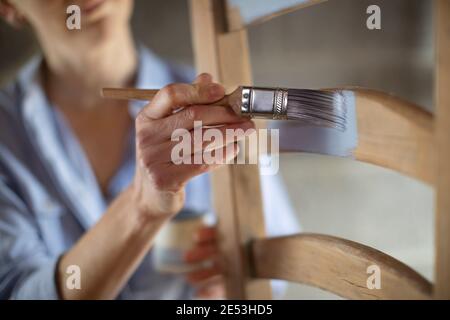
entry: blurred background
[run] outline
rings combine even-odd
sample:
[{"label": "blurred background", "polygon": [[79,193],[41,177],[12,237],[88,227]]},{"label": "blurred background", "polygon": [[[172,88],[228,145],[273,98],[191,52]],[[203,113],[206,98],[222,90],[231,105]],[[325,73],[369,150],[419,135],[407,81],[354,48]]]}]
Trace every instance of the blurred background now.
[{"label": "blurred background", "polygon": [[[334,0],[276,18],[262,25],[251,26],[249,36],[254,83],[260,85],[295,87],[333,87],[347,85],[366,86],[392,93],[418,104],[429,110],[433,110],[433,72],[434,60],[431,0]],[[294,153],[281,156],[280,174],[284,180],[304,231],[324,233],[354,240],[381,250],[408,264],[429,279],[433,279],[434,241],[433,191],[431,187],[388,170],[352,160],[311,154]],[[136,38],[162,57],[179,64],[192,65],[193,61],[189,23],[188,4],[186,0],[137,0],[133,22]],[[14,30],[0,20],[0,84],[10,80],[21,65],[40,50],[28,29]],[[336,297],[317,289],[291,284],[284,298],[307,299],[327,299]],[[381,29],[372,31],[366,28],[366,8],[373,3],[381,7]]]}]

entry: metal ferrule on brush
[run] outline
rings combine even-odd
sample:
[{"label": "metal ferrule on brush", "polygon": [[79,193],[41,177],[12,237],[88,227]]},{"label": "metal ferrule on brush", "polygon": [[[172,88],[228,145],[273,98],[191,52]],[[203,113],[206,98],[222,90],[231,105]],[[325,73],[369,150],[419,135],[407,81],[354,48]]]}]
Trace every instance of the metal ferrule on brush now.
[{"label": "metal ferrule on brush", "polygon": [[243,87],[242,86],[241,101],[241,110],[242,115],[254,118],[259,118],[281,120],[287,119],[287,113],[288,91],[287,89],[277,88],[244,87]]}]

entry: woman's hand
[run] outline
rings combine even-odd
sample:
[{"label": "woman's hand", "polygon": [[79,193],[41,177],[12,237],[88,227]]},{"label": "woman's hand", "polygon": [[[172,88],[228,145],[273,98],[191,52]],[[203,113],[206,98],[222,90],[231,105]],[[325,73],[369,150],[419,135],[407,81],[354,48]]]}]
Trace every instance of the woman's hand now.
[{"label": "woman's hand", "polygon": [[[134,200],[139,210],[147,216],[156,217],[169,217],[174,215],[182,208],[184,201],[184,186],[192,178],[216,167],[220,164],[173,164],[171,157],[172,148],[179,142],[170,141],[174,130],[181,128],[189,130],[192,134],[194,127],[194,121],[202,121],[203,126],[219,126],[225,138],[225,129],[241,129],[246,130],[255,126],[252,122],[235,114],[231,108],[221,106],[207,105],[221,99],[224,95],[224,88],[220,85],[212,82],[211,76],[207,74],[201,74],[192,85],[188,84],[172,84],[162,88],[149,105],[142,110],[136,120],[137,169],[133,187]],[[223,158],[221,163],[225,163],[235,157],[238,151],[236,140],[243,139],[243,135],[230,143],[231,147],[222,146],[208,147],[207,153],[217,149],[222,149]],[[181,107],[185,107],[181,111],[175,112]],[[191,157],[195,157],[192,152]]]},{"label": "woman's hand", "polygon": [[225,299],[225,290],[223,274],[221,266],[221,257],[218,246],[217,239],[217,231],[215,227],[202,227],[195,236],[195,247],[193,248],[185,254],[185,262],[194,264],[205,265],[205,267],[189,273],[186,276],[187,281],[196,288],[196,297],[203,299]]}]

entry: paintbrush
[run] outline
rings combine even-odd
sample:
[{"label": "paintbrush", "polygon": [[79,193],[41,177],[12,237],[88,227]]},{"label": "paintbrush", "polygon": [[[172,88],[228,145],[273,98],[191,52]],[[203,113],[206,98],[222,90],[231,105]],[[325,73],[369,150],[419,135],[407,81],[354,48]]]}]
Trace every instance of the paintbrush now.
[{"label": "paintbrush", "polygon": [[[230,106],[237,114],[253,118],[257,118],[277,120],[293,120],[301,122],[307,125],[311,125],[335,128],[341,131],[345,131],[347,118],[347,105],[354,102],[353,93],[347,90],[329,89],[320,90],[302,89],[264,88],[258,87],[240,86],[236,90],[219,101],[212,103],[215,105]],[[123,88],[104,88],[101,95],[105,98],[135,100],[151,100],[156,94],[160,90]]]}]

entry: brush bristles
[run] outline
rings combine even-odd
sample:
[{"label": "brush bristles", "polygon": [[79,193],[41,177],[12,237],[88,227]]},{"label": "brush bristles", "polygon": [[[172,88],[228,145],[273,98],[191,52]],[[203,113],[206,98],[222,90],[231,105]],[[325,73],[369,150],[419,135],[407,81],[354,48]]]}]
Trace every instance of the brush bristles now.
[{"label": "brush bristles", "polygon": [[337,129],[344,132],[346,128],[347,104],[348,100],[346,96],[346,91],[340,90],[332,90],[328,91],[322,90],[298,89],[288,89],[287,114],[287,118],[290,120],[302,121],[306,124],[329,127]]}]

